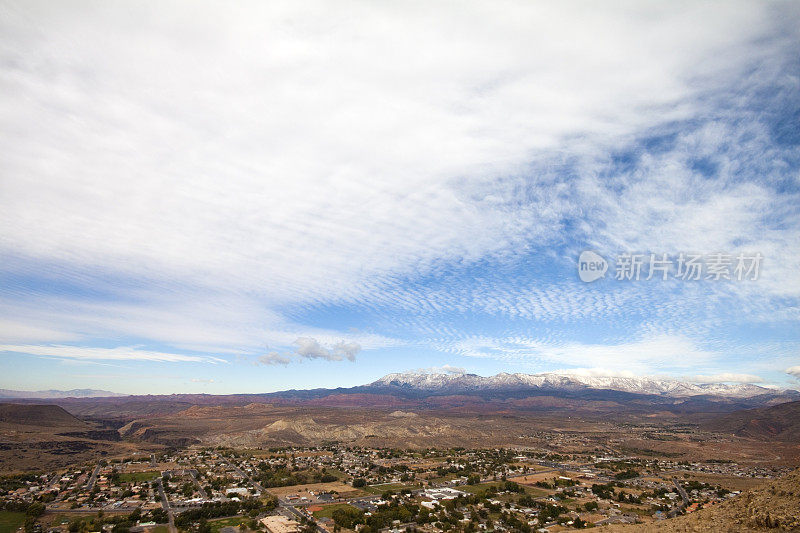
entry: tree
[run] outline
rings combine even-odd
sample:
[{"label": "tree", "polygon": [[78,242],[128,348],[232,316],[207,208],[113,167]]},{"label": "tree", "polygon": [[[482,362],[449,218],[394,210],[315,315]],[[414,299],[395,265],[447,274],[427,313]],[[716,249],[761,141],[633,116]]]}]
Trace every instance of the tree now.
[{"label": "tree", "polygon": [[331,517],[337,525],[347,529],[354,529],[356,524],[363,523],[364,519],[364,512],[353,507],[336,508],[331,514]]},{"label": "tree", "polygon": [[46,508],[44,504],[40,502],[34,502],[27,508],[26,513],[29,517],[37,518],[45,512]]},{"label": "tree", "polygon": [[355,478],[352,483],[353,488],[361,488],[366,486],[366,480],[363,478]]}]

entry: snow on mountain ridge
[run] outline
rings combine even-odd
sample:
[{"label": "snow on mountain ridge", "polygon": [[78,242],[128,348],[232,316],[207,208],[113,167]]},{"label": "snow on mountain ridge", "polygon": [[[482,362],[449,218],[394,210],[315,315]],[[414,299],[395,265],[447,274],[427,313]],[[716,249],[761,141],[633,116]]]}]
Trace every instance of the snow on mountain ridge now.
[{"label": "snow on mountain ridge", "polygon": [[372,383],[371,386],[398,386],[430,391],[454,389],[461,390],[486,390],[502,388],[539,388],[572,390],[587,389],[609,389],[625,392],[673,397],[683,397],[707,395],[745,398],[779,391],[751,384],[695,383],[669,379],[660,379],[649,377],[593,376],[563,373],[542,373],[538,374],[506,373],[485,377],[474,374],[442,373],[424,373],[410,372],[389,374]]}]

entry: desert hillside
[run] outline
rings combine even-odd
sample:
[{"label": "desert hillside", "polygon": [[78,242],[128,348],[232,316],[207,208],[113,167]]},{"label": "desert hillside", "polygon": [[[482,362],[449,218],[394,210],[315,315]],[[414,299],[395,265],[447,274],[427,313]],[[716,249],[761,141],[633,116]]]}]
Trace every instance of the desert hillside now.
[{"label": "desert hillside", "polygon": [[740,436],[765,439],[773,439],[796,442],[800,440],[800,401],[794,401],[773,406],[739,411],[719,416],[707,424],[710,429],[730,432]]},{"label": "desert hillside", "polygon": [[141,445],[132,445],[120,442],[120,437],[117,431],[93,422],[81,420],[56,405],[0,403],[0,470],[5,473],[31,471],[77,464],[108,455],[122,454],[141,448]]},{"label": "desert hillside", "polygon": [[61,407],[56,405],[31,405],[7,403],[0,403],[0,422],[10,424],[16,424],[30,426],[59,427],[68,428],[86,428],[90,426],[69,413]]},{"label": "desert hillside", "polygon": [[768,481],[756,488],[746,491],[738,497],[713,507],[673,519],[644,525],[618,526],[602,528],[606,531],[631,533],[632,532],[652,532],[675,533],[709,531],[719,532],[790,531],[800,531],[800,468],[781,478]]}]

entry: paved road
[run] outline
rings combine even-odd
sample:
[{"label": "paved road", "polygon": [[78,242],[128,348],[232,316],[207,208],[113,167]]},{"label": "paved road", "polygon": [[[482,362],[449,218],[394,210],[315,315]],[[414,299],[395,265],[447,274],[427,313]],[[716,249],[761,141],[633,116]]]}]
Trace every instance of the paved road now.
[{"label": "paved road", "polygon": [[167,497],[163,487],[163,478],[159,478],[158,484],[158,488],[159,494],[161,499],[162,507],[167,513],[168,517],[169,527],[170,533],[177,533],[177,529],[174,523],[174,514]]},{"label": "paved road", "polygon": [[690,503],[690,499],[684,488],[680,484],[677,478],[673,477],[672,479],[677,491],[681,497],[683,501],[684,507]]},{"label": "paved road", "polygon": [[200,483],[197,477],[197,470],[191,469],[187,471],[193,479],[197,487],[198,491],[204,499],[208,499],[208,495],[205,490]]},{"label": "paved road", "polygon": [[92,491],[96,483],[99,472],[101,468],[99,462],[94,469],[86,486],[87,491]]},{"label": "paved road", "polygon": [[[286,500],[278,499],[279,506],[278,511],[288,518],[293,517],[301,521],[308,517],[302,513]],[[229,461],[228,464],[251,483],[257,490],[263,494],[265,491],[264,487],[236,465]],[[326,529],[315,523],[316,528],[319,533],[328,533]]]}]

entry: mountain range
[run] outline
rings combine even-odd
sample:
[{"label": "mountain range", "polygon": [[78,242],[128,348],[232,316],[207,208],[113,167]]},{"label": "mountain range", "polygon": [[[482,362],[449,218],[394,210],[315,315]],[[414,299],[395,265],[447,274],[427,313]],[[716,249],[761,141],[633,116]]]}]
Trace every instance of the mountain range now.
[{"label": "mountain range", "polygon": [[[771,404],[800,399],[800,392],[796,390],[783,390],[746,383],[701,383],[649,377],[591,376],[579,374],[555,373],[526,374],[522,373],[501,373],[493,376],[459,373],[406,372],[389,374],[369,384],[346,388],[290,390],[257,394],[238,394],[215,396],[225,403],[238,403],[237,399],[268,399],[272,401],[291,401],[320,400],[347,396],[394,397],[408,400],[447,396],[471,396],[486,399],[504,399],[546,395],[550,396],[587,399],[649,397],[651,401],[677,403],[693,399],[704,399],[720,401],[741,401],[754,405]],[[65,399],[118,398],[126,395],[102,390],[86,389],[31,391],[0,389],[0,399]],[[186,394],[171,394],[169,398],[190,400],[209,395]],[[130,395],[129,399],[143,398],[154,399],[162,396]]]},{"label": "mountain range", "polygon": [[388,387],[393,388],[446,393],[451,393],[498,390],[522,390],[531,389],[555,391],[608,390],[638,394],[654,395],[675,398],[686,398],[694,396],[716,396],[730,398],[748,398],[761,395],[784,394],[797,394],[797,391],[785,391],[744,383],[697,383],[668,379],[658,379],[647,377],[628,377],[588,376],[576,374],[542,373],[538,374],[502,373],[487,377],[471,374],[447,373],[419,373],[411,372],[389,374],[370,384],[369,387],[376,388]]},{"label": "mountain range", "polygon": [[57,390],[27,391],[0,389],[0,399],[52,399],[75,398],[121,397],[126,395],[103,390],[87,389]]}]

